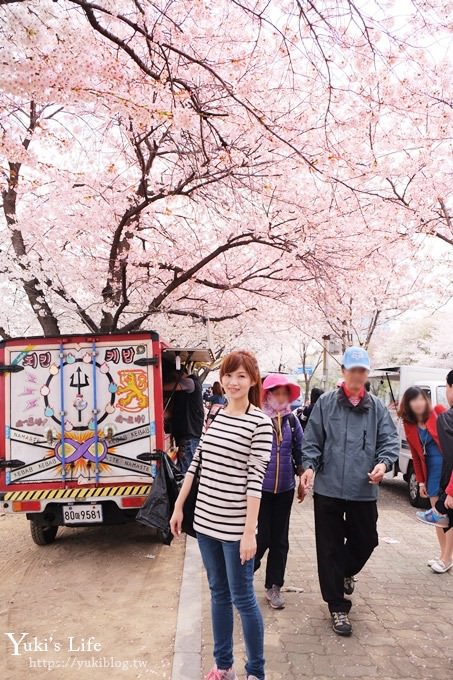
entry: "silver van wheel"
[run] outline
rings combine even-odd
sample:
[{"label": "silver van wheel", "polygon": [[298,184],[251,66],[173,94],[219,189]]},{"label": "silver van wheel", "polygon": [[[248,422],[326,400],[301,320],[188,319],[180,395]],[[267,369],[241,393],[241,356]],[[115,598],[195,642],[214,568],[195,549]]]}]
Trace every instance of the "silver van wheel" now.
[{"label": "silver van wheel", "polygon": [[425,509],[430,507],[429,499],[422,498],[420,495],[419,485],[416,478],[412,463],[410,463],[408,469],[407,474],[409,497],[410,502],[412,506]]}]

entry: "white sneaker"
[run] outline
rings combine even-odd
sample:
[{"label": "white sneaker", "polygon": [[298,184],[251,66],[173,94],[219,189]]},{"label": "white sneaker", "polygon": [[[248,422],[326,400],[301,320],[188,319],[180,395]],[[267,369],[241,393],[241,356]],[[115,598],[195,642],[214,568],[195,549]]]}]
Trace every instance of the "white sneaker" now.
[{"label": "white sneaker", "polygon": [[438,559],[432,559],[427,562],[427,566],[430,567],[434,566],[432,565],[438,562],[440,558],[436,558]]},{"label": "white sneaker", "polygon": [[439,574],[448,572],[453,566],[453,562],[446,564],[441,560],[437,560],[431,565],[431,569],[436,573],[440,573]]}]

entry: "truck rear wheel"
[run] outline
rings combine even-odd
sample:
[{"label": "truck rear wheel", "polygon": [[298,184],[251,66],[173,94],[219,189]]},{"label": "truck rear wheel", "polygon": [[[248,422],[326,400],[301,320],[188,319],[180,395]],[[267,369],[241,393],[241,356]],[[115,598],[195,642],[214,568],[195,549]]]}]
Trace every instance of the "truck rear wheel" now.
[{"label": "truck rear wheel", "polygon": [[411,505],[415,507],[420,508],[426,509],[430,507],[429,499],[421,498],[420,492],[419,485],[416,478],[412,463],[409,463],[407,474],[407,480],[408,486],[409,498]]},{"label": "truck rear wheel", "polygon": [[31,535],[33,540],[37,545],[42,546],[47,545],[51,543],[55,540],[58,530],[58,526],[53,526],[43,525],[36,522],[30,519],[30,523]]}]

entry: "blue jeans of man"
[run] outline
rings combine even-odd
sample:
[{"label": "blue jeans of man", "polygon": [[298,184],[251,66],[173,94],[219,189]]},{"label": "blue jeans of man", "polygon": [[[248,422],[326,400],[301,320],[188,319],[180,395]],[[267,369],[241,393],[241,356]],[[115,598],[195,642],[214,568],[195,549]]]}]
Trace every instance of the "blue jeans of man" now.
[{"label": "blue jeans of man", "polygon": [[187,437],[177,441],[179,457],[180,466],[181,470],[185,475],[191,463],[196,450],[200,441],[200,438],[194,437]]},{"label": "blue jeans of man", "polygon": [[211,595],[211,611],[214,642],[214,656],[217,667],[222,671],[231,668],[234,662],[233,649],[233,604],[240,613],[247,656],[246,671],[247,676],[252,675],[261,680],[265,680],[264,667],[264,626],[262,616],[257,601],[253,585],[254,563],[253,558],[242,565],[240,559],[240,541],[224,541],[212,538],[197,532],[200,551],[207,574]]}]

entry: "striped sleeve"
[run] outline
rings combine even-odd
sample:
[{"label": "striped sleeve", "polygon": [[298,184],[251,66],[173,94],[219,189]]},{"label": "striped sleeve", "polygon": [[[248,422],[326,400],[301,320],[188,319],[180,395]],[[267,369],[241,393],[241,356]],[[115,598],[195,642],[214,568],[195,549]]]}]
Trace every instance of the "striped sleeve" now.
[{"label": "striped sleeve", "polygon": [[272,423],[270,419],[266,417],[261,420],[257,425],[253,433],[251,442],[250,453],[248,460],[247,481],[247,496],[261,498],[263,481],[271,455],[273,436]]}]

